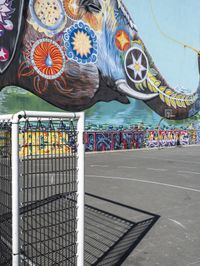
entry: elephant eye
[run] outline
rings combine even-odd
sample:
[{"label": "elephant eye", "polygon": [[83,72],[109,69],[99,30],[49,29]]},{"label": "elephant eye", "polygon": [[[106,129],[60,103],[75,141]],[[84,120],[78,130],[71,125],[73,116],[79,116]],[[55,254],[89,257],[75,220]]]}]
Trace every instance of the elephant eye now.
[{"label": "elephant eye", "polygon": [[102,10],[101,3],[100,5],[99,0],[81,0],[80,3],[81,6],[84,7],[87,12],[94,13],[98,13]]}]

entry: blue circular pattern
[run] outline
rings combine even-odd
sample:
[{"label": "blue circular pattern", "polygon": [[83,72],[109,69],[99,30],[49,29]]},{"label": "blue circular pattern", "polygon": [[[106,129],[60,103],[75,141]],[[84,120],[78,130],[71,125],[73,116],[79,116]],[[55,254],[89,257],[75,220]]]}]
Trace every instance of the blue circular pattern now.
[{"label": "blue circular pattern", "polygon": [[[81,21],[78,22],[73,25],[64,33],[63,37],[65,45],[67,57],[70,59],[75,61],[81,64],[94,63],[97,61],[97,38],[95,32],[86,24]],[[90,42],[91,47],[87,55],[83,55],[81,56],[76,50],[73,44],[77,33],[82,33],[87,37]]]}]

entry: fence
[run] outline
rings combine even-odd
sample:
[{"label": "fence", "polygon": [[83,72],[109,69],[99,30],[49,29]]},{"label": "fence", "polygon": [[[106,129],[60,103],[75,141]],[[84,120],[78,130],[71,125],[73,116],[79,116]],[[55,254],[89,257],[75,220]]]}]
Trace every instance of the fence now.
[{"label": "fence", "polygon": [[179,129],[171,130],[158,130],[154,129],[152,130],[123,130],[93,131],[89,131],[85,133],[85,141],[86,145],[85,150],[89,152],[92,151],[106,151],[113,150],[134,149],[138,149],[148,147],[148,148],[176,146],[178,137],[181,145],[188,145],[200,143],[200,130],[177,130]]},{"label": "fence", "polygon": [[84,261],[83,253],[84,245],[84,148],[83,144],[84,116],[82,113],[73,114],[67,113],[45,113],[21,112],[15,115],[0,116],[0,265],[15,265],[83,265]]}]

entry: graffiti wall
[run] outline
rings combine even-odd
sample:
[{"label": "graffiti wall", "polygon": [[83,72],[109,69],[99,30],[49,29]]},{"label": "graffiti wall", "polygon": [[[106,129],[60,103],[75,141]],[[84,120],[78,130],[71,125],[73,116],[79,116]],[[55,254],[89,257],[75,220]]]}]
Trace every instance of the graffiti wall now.
[{"label": "graffiti wall", "polygon": [[126,131],[116,131],[108,132],[110,131],[100,132],[87,132],[86,135],[86,151],[103,151],[110,150],[129,149],[133,149],[140,148],[144,147],[144,137],[145,135],[143,131],[128,131],[124,130]]},{"label": "graffiti wall", "polygon": [[144,132],[142,131],[116,131],[108,132],[110,131],[104,132],[87,132],[86,135],[86,151],[103,151],[110,150],[129,149],[140,148],[144,147]]},{"label": "graffiti wall", "polygon": [[9,138],[10,132],[9,134],[6,130],[4,131],[5,130],[0,130],[0,146],[2,147],[6,145],[7,145],[7,141]]},{"label": "graffiti wall", "polygon": [[121,133],[122,137],[121,136],[122,148],[125,149],[136,149],[144,147],[144,138],[145,136],[144,131],[125,131]]},{"label": "graffiti wall", "polygon": [[7,153],[9,149],[11,141],[11,134],[10,130],[2,129],[0,127],[0,155],[4,155],[2,156],[6,155],[3,153]]},{"label": "graffiti wall", "polygon": [[146,132],[146,137],[145,139],[146,147],[152,148],[155,147],[160,147],[175,146],[177,143],[178,137],[182,146],[183,145],[189,144],[189,136],[188,131],[184,130],[149,130],[147,131]]},{"label": "graffiti wall", "polygon": [[[178,137],[181,145],[190,145],[200,143],[200,130],[154,130],[146,130],[148,131],[140,130],[119,130],[114,131],[89,131],[85,133],[85,152],[102,151],[122,150],[131,149],[152,148],[177,146]],[[73,152],[76,148],[74,137],[70,132],[49,131],[27,132],[29,131],[19,133],[19,153],[20,157],[35,156],[39,155],[48,156],[54,156],[65,155]],[[10,133],[1,131],[0,134],[0,145],[1,149],[0,152],[9,144],[10,138]]]},{"label": "graffiti wall", "polygon": [[189,140],[190,144],[196,144],[198,141],[198,135],[197,130],[189,130],[188,132],[189,136]]},{"label": "graffiti wall", "polygon": [[200,143],[200,130],[198,130],[197,133],[197,142]]},{"label": "graffiti wall", "polygon": [[200,143],[200,131],[196,130],[157,130],[153,130],[141,131],[135,130],[129,130],[111,131],[113,132],[106,131],[102,132],[100,131],[86,132],[85,137],[85,151],[104,151],[111,150],[132,149],[149,148],[168,147],[177,146],[177,140],[179,140],[181,145],[190,145]]},{"label": "graffiti wall", "polygon": [[70,153],[73,147],[70,143],[70,138],[68,133],[66,132],[50,132],[46,131],[44,132],[40,131],[42,132],[24,132],[19,134],[19,156],[21,157],[43,155],[50,155],[59,156],[60,154],[64,155]]}]

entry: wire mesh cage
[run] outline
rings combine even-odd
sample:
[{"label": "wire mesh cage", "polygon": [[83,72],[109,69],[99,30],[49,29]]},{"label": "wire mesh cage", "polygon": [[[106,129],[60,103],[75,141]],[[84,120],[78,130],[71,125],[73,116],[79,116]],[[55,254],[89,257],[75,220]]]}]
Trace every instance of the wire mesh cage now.
[{"label": "wire mesh cage", "polygon": [[0,117],[0,216],[0,265],[42,265],[83,265],[83,230],[84,226],[83,221],[84,212],[83,161],[83,132],[84,126],[83,119],[83,114],[29,113],[25,112],[11,118]]},{"label": "wire mesh cage", "polygon": [[0,251],[1,249],[0,256],[0,265],[6,265],[10,262],[11,254],[11,249],[12,233],[11,226],[12,228],[11,216],[10,214],[12,210],[12,181],[11,158],[11,123],[7,122],[2,122],[4,123],[0,123],[0,233]]},{"label": "wire mesh cage", "polygon": [[[0,116],[0,266],[50,266],[57,265],[61,266],[106,265],[121,265],[126,258],[151,228],[159,217],[156,215],[87,193],[84,198],[84,115],[80,113],[75,114],[69,113],[21,112],[15,115]],[[134,217],[129,219],[123,217]]]}]

